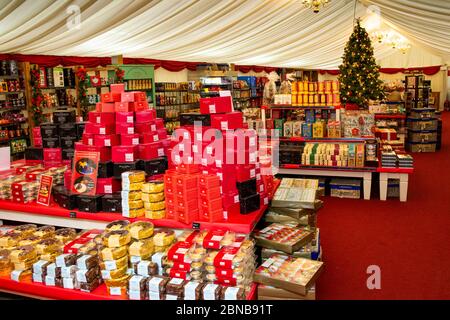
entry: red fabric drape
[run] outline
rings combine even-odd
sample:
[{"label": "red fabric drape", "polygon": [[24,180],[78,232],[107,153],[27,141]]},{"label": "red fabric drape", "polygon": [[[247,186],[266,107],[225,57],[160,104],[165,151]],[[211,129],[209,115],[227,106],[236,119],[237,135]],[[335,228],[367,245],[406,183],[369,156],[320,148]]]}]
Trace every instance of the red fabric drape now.
[{"label": "red fabric drape", "polygon": [[[383,73],[387,74],[404,73],[408,71],[418,71],[422,72],[426,75],[433,75],[439,72],[441,67],[442,66],[430,66],[428,67],[398,68],[380,68],[380,72]],[[319,74],[323,74],[327,73],[331,75],[336,75],[340,74],[340,70],[319,70]]]},{"label": "red fabric drape", "polygon": [[262,66],[250,65],[235,65],[235,70],[243,73],[247,73],[251,71],[253,71],[257,73],[265,71],[267,73],[269,73],[273,71],[275,71],[279,68],[273,67]]},{"label": "red fabric drape", "polygon": [[[111,57],[89,57],[67,56],[37,55],[6,54],[0,54],[0,60],[15,60],[21,62],[27,61],[31,63],[46,67],[52,67],[60,65],[67,66],[82,65],[89,68],[93,67],[111,65]],[[156,69],[161,67],[169,71],[174,72],[180,71],[186,68],[195,72],[197,63],[193,62],[186,62],[163,60],[140,58],[124,58],[124,64],[153,64]]]}]

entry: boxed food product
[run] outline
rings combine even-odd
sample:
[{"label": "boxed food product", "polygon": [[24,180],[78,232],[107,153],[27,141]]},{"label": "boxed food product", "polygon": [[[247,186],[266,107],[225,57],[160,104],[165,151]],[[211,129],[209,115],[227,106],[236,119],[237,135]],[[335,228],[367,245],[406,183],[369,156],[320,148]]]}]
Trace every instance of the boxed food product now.
[{"label": "boxed food product", "polygon": [[330,182],[330,195],[333,197],[345,198],[358,199],[361,197],[361,181],[354,179],[332,179]]},{"label": "boxed food product", "polygon": [[300,258],[292,258],[284,255],[274,254],[259,267],[255,270],[254,280],[259,283],[266,285],[272,286],[302,295],[306,295],[309,289],[313,285],[323,269],[323,262]]},{"label": "boxed food product", "polygon": [[310,242],[314,239],[314,233],[308,229],[302,228],[290,227],[286,225],[274,223],[267,227],[255,233],[255,237],[257,244],[263,247],[276,249],[291,254],[296,251]]},{"label": "boxed food product", "polygon": [[200,101],[200,112],[203,114],[209,114],[226,113],[231,112],[233,111],[233,107],[232,98],[230,97],[212,97],[208,98],[201,98]]},{"label": "boxed food product", "polygon": [[241,112],[236,111],[236,112],[225,113],[221,114],[211,114],[211,127],[214,128],[221,130],[229,130],[243,128],[243,116]]},{"label": "boxed food product", "polygon": [[102,211],[102,206],[101,208],[102,202],[101,200],[102,196],[100,195],[78,195],[77,198],[77,206],[80,211],[91,212],[89,213],[94,213]]}]

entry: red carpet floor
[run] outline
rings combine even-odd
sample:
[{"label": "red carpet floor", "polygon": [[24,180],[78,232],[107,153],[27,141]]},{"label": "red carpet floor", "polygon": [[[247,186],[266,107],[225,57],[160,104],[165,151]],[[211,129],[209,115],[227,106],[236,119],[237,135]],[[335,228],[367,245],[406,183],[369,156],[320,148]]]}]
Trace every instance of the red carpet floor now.
[{"label": "red carpet floor", "polygon": [[[450,299],[450,117],[450,113],[443,113],[443,145],[441,150],[435,153],[414,153],[415,171],[410,177],[408,199],[406,203],[396,200],[380,201],[372,186],[372,201],[361,200],[341,199],[326,197],[324,207],[318,214],[318,224],[321,230],[321,236],[325,269],[317,284],[317,294],[319,299]],[[381,290],[368,290],[366,283],[368,277],[367,270],[368,265],[378,265],[381,269]]]}]

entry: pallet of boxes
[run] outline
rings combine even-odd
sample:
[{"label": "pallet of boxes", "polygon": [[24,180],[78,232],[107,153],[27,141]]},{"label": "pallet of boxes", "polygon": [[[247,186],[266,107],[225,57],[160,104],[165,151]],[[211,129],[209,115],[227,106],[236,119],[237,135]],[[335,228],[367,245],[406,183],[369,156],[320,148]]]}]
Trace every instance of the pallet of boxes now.
[{"label": "pallet of boxes", "polygon": [[265,217],[265,222],[267,226],[260,230],[254,232],[254,237],[257,245],[261,247],[262,264],[256,269],[254,279],[258,284],[258,300],[316,300],[315,282],[324,268],[321,258],[320,235],[317,227],[317,212],[322,206],[323,202],[317,198],[320,193],[318,180],[304,179],[283,178],[273,198],[272,203]]}]

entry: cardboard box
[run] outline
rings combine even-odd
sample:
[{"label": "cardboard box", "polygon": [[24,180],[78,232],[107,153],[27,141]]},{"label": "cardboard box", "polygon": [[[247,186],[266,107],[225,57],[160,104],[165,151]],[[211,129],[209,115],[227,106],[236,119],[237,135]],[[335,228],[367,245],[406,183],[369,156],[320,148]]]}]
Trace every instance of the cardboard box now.
[{"label": "cardboard box", "polygon": [[116,93],[120,93],[125,92],[125,85],[124,83],[120,83],[118,84],[111,84],[110,86],[111,92]]},{"label": "cardboard box", "polygon": [[281,224],[273,223],[267,227],[257,232],[255,232],[254,236],[256,240],[257,245],[262,247],[269,248],[282,251],[291,254],[312,241],[314,238],[314,232],[311,231],[304,228],[296,228]]},{"label": "cardboard box", "polygon": [[[322,262],[315,261],[301,258],[292,258],[284,255],[274,254],[259,267],[255,270],[254,281],[262,284],[272,286],[292,292],[301,295],[306,295],[308,291],[314,284],[322,271],[324,266]],[[282,273],[283,279],[279,273],[280,269],[288,269],[293,268],[302,272],[298,272]]]},{"label": "cardboard box", "polygon": [[265,285],[259,285],[257,293],[258,300],[316,300],[316,294],[315,285],[312,286],[308,291],[306,295],[301,295],[293,293],[289,291],[274,287]]}]

